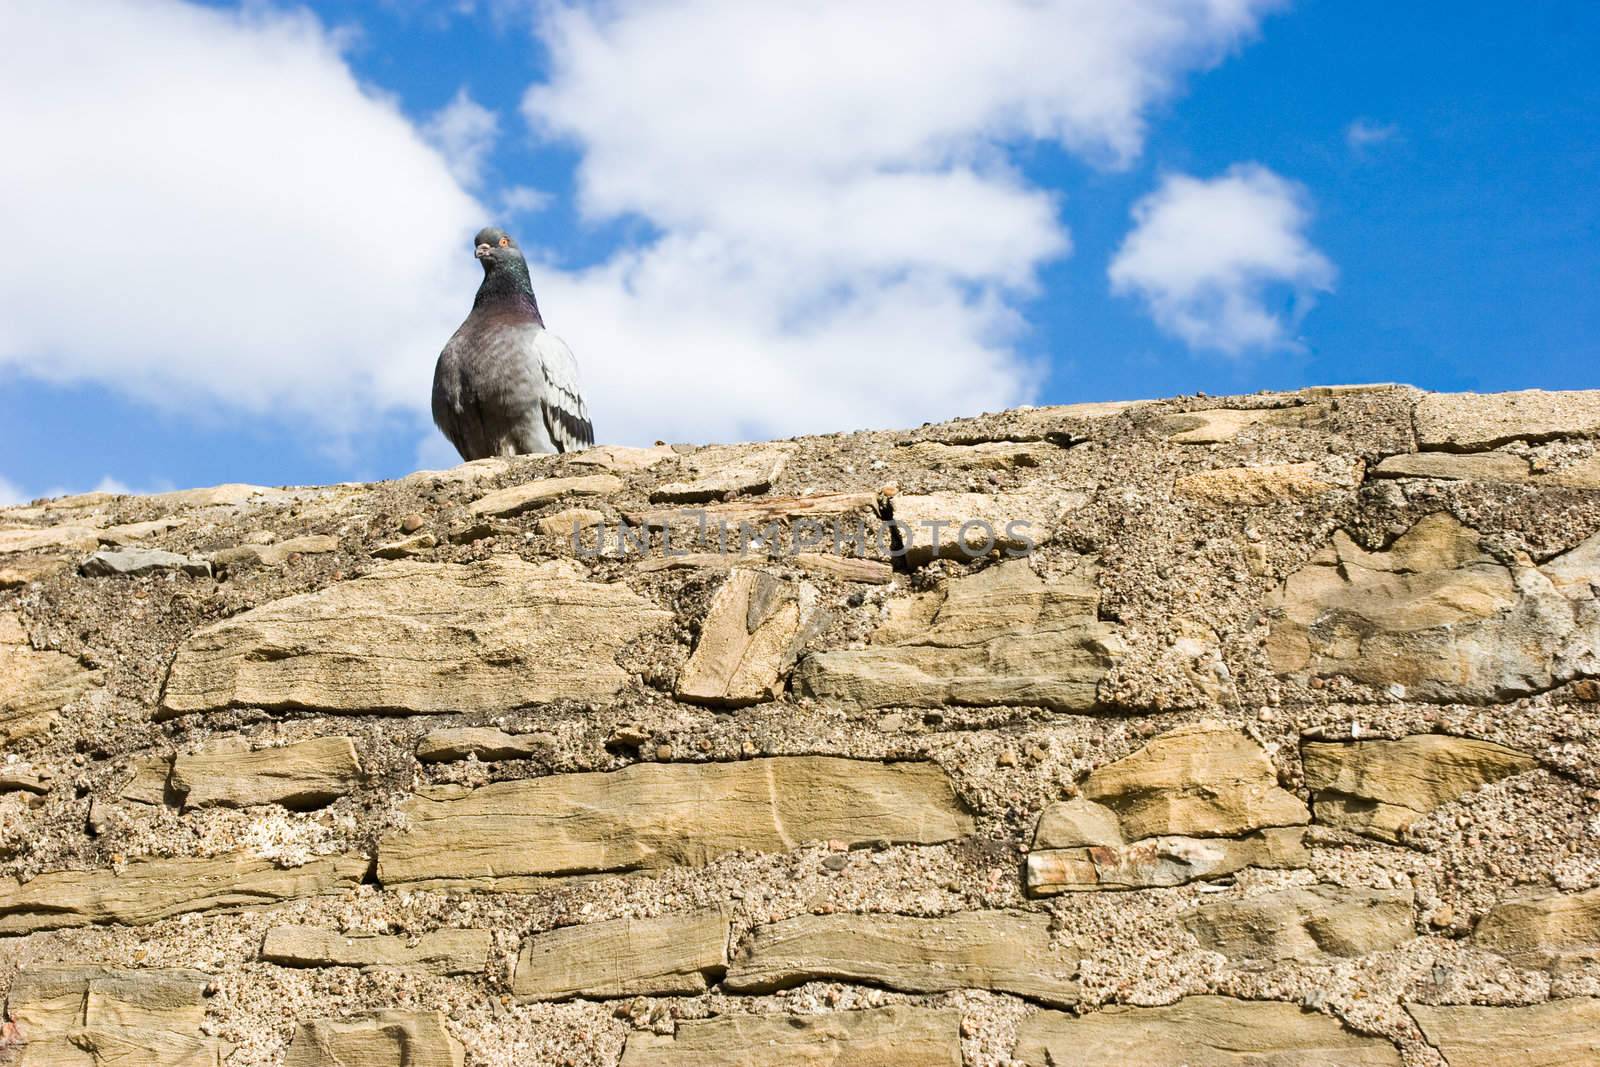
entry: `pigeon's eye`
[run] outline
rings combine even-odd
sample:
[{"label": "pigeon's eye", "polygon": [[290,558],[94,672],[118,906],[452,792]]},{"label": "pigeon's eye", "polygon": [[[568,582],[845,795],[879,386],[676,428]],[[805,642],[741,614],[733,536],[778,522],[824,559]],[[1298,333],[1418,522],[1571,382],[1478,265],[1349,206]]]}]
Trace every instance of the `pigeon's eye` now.
[{"label": "pigeon's eye", "polygon": [[506,236],[502,236],[498,242],[500,247],[508,247],[510,244],[510,239]]}]

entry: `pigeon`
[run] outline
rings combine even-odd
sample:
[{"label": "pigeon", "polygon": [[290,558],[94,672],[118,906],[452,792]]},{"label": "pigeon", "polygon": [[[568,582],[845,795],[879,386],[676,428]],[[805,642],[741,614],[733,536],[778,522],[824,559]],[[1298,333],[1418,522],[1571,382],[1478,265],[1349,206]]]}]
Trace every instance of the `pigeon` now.
[{"label": "pigeon", "polygon": [[500,228],[482,229],[474,238],[475,256],[483,264],[484,276],[470,313],[445,346],[436,365],[432,396],[433,420],[465,460],[533,453],[566,453],[593,445],[593,428],[579,389],[576,360],[568,346],[545,328],[532,288],[526,262],[515,241]]}]

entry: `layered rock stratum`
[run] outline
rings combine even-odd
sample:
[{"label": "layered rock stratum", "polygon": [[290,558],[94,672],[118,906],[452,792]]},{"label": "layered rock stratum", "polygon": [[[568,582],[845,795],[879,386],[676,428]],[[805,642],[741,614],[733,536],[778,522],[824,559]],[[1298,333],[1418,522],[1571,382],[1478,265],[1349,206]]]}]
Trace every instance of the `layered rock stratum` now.
[{"label": "layered rock stratum", "polygon": [[233,485],[148,496],[89,494],[0,510],[0,1063],[97,1067],[465,1067],[469,1065],[953,1067],[1600,1064],[1600,392],[1436,395],[1393,385],[1022,409],[897,432],[864,432],[752,445],[622,447],[473,463],[378,484],[283,488]]}]

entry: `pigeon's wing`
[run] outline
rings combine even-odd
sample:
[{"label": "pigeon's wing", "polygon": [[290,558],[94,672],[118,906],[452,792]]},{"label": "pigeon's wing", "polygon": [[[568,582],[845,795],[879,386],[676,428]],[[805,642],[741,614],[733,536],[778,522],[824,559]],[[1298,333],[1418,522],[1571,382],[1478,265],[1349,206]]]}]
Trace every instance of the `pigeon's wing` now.
[{"label": "pigeon's wing", "polygon": [[531,339],[533,359],[539,373],[539,408],[546,433],[559,452],[568,452],[590,447],[594,442],[593,427],[579,389],[577,365],[570,348],[547,329],[539,329]]},{"label": "pigeon's wing", "polygon": [[463,373],[464,339],[459,330],[446,345],[436,365],[432,394],[432,413],[435,424],[457,450],[464,460],[482,458],[490,453],[484,451],[487,444],[475,397],[467,395],[471,390]]}]

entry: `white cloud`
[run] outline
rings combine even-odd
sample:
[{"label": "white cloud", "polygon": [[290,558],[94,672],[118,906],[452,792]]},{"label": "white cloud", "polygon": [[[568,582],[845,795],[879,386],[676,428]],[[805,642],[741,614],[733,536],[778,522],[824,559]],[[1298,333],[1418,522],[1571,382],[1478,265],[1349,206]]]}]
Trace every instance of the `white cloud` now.
[{"label": "white cloud", "polygon": [[499,199],[501,211],[510,216],[538,213],[546,209],[553,199],[550,193],[524,185],[514,185],[501,192]]},{"label": "white cloud", "polygon": [[591,219],[642,215],[664,235],[575,277],[535,271],[547,319],[580,353],[602,435],[614,419],[632,432],[687,440],[904,423],[1012,404],[1029,397],[1039,375],[1015,356],[1012,341],[1023,326],[1013,302],[1033,286],[1038,266],[1070,249],[1057,196],[1027,184],[1008,162],[1008,147],[1030,139],[1052,140],[1103,165],[1120,165],[1139,153],[1150,104],[1173,95],[1185,73],[1213,64],[1253,33],[1268,0],[995,0],[976,18],[971,4],[922,0],[830,0],[804,5],[750,4],[740,0],[621,0],[598,7],[556,6],[540,28],[553,62],[551,78],[528,93],[524,108],[537,129],[581,147],[580,206]]},{"label": "white cloud", "polygon": [[1345,131],[1346,142],[1351,151],[1359,152],[1369,147],[1395,139],[1399,133],[1398,126],[1392,123],[1383,124],[1362,118],[1350,122]]},{"label": "white cloud", "polygon": [[324,435],[333,427],[357,429],[376,410],[425,408],[433,361],[467,305],[478,272],[468,245],[484,213],[393,103],[360,87],[327,32],[309,15],[252,6],[240,14],[170,2],[14,0],[0,6],[0,131],[7,162],[0,170],[0,202],[7,204],[6,240],[0,243],[0,360],[48,381],[97,381],[180,413],[255,412],[316,421],[307,434]]},{"label": "white cloud", "polygon": [[20,504],[26,503],[31,499],[24,494],[21,488],[4,477],[0,475],[0,507],[8,507]]},{"label": "white cloud", "polygon": [[[1314,294],[1331,290],[1336,276],[1334,265],[1307,240],[1304,232],[1312,215],[1305,189],[1256,164],[1239,164],[1211,180],[1173,174],[1132,209],[1135,225],[1110,264],[1109,274],[1115,293],[1140,297],[1160,327],[1196,349],[1213,349],[1228,353],[1298,347],[1292,332],[1314,301]],[[1291,305],[1277,311],[1278,295],[1287,291]]]},{"label": "white cloud", "polygon": [[460,88],[449,104],[432,115],[422,126],[423,136],[444,155],[455,178],[465,186],[474,187],[481,183],[483,165],[498,137],[499,125],[496,113],[474,101],[465,88]]},{"label": "white cloud", "polygon": [[[1015,354],[1019,299],[1032,292],[1040,265],[1070,249],[1061,198],[1021,176],[1009,153],[1028,140],[1051,140],[1101,166],[1121,166],[1140,152],[1148,110],[1252,36],[1275,0],[994,0],[981,14],[958,0],[822,0],[802,6],[723,0],[609,0],[589,6],[534,4],[552,73],[528,94],[524,110],[539,130],[578,147],[580,206],[589,219],[643,218],[650,237],[585,270],[562,269],[524,232],[546,317],[577,349],[599,434],[607,440],[724,439],[918,421],[1027,400],[1040,376]],[[467,243],[493,204],[512,212],[537,210],[543,199],[522,187],[476,190],[495,117],[465,94],[420,125],[354,78],[333,34],[307,13],[247,4],[242,14],[167,0],[14,0],[0,6],[0,197],[11,221],[0,247],[0,362],[49,380],[99,382],[181,413],[267,412],[325,439],[397,410],[425,424],[432,362],[467,307],[478,276]]]}]

